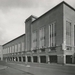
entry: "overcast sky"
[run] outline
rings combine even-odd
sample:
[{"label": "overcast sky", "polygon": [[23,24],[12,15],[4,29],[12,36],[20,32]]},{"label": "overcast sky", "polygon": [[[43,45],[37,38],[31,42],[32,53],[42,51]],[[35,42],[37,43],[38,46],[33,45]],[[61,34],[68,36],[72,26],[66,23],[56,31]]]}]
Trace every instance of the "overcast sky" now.
[{"label": "overcast sky", "polygon": [[[27,18],[31,15],[34,15],[38,17],[40,16],[52,8],[56,5],[60,3],[62,1],[64,0],[62,0],[0,0],[0,45],[1,45],[19,36],[25,33],[25,26],[24,22],[26,18]],[[75,8],[75,0],[65,0],[63,1],[65,1],[73,7]]]}]

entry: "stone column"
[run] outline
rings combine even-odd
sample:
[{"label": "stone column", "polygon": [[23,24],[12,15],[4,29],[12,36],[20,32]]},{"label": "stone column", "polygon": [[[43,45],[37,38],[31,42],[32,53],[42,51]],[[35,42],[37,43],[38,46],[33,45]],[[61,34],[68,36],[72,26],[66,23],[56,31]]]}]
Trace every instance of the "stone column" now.
[{"label": "stone column", "polygon": [[64,62],[62,63],[66,64],[66,55],[63,55],[63,60]]},{"label": "stone column", "polygon": [[27,55],[25,56],[26,62],[27,63],[28,62]]},{"label": "stone column", "polygon": [[49,65],[50,63],[50,59],[48,55],[46,57],[46,61]]},{"label": "stone column", "polygon": [[72,62],[74,65],[74,56],[72,56]]},{"label": "stone column", "polygon": [[23,62],[23,56],[21,56],[21,62]]},{"label": "stone column", "polygon": [[38,56],[38,63],[40,63],[40,56]]},{"label": "stone column", "polygon": [[33,56],[31,56],[31,61],[33,64]]},{"label": "stone column", "polygon": [[19,61],[19,57],[17,57],[18,59],[18,63]]}]

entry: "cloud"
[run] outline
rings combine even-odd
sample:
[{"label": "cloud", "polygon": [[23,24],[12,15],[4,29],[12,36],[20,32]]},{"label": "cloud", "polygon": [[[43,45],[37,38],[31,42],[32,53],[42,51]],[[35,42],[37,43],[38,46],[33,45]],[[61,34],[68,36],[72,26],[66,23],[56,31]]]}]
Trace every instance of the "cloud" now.
[{"label": "cloud", "polygon": [[[0,41],[3,41],[1,42],[0,43],[1,44],[3,44],[21,35],[25,33],[25,24],[24,23],[25,19],[27,19],[31,14],[39,16],[39,14],[42,14],[42,10],[43,12],[42,8],[36,8],[38,9],[32,8],[28,8],[30,9],[24,8],[26,9],[22,8],[12,8],[12,10],[11,8],[9,12],[7,12],[7,13],[0,10],[0,17],[1,15],[0,20],[0,27],[2,30],[0,33]],[[33,10],[35,11],[32,11]],[[37,10],[38,10],[38,11],[37,12]]]}]

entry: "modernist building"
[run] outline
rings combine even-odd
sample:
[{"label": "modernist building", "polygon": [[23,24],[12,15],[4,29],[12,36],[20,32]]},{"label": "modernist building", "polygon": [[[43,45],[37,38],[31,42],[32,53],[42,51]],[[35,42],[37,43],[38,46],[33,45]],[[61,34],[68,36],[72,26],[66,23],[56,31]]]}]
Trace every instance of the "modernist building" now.
[{"label": "modernist building", "polygon": [[9,61],[15,61],[28,62],[45,63],[59,63],[63,64],[70,63],[75,63],[74,52],[75,54],[74,46],[75,48],[75,32],[74,34],[75,30],[75,9],[66,3],[64,2],[62,2],[56,6],[41,16],[39,17],[38,18],[32,15],[28,18],[25,21],[25,27],[26,33],[23,35],[3,45],[3,59]]},{"label": "modernist building", "polygon": [[8,61],[25,61],[24,57],[25,59],[24,55],[25,51],[25,43],[24,45],[25,39],[25,34],[22,35],[16,38],[11,41],[6,43],[6,44],[3,45],[3,60]]}]

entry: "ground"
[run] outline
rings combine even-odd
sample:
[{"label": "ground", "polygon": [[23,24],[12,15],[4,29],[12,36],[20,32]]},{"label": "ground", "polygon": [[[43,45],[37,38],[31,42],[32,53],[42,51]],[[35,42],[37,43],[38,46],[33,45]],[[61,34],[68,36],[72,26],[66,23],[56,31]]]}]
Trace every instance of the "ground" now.
[{"label": "ground", "polygon": [[7,65],[7,69],[1,70],[0,71],[0,75],[75,75],[75,66],[70,65],[66,65],[54,64],[42,64],[34,63],[36,64],[29,63],[25,64],[27,63],[13,63],[9,62],[5,65]]},{"label": "ground", "polygon": [[0,75],[32,75],[30,73],[17,69],[5,66],[0,65]]}]

